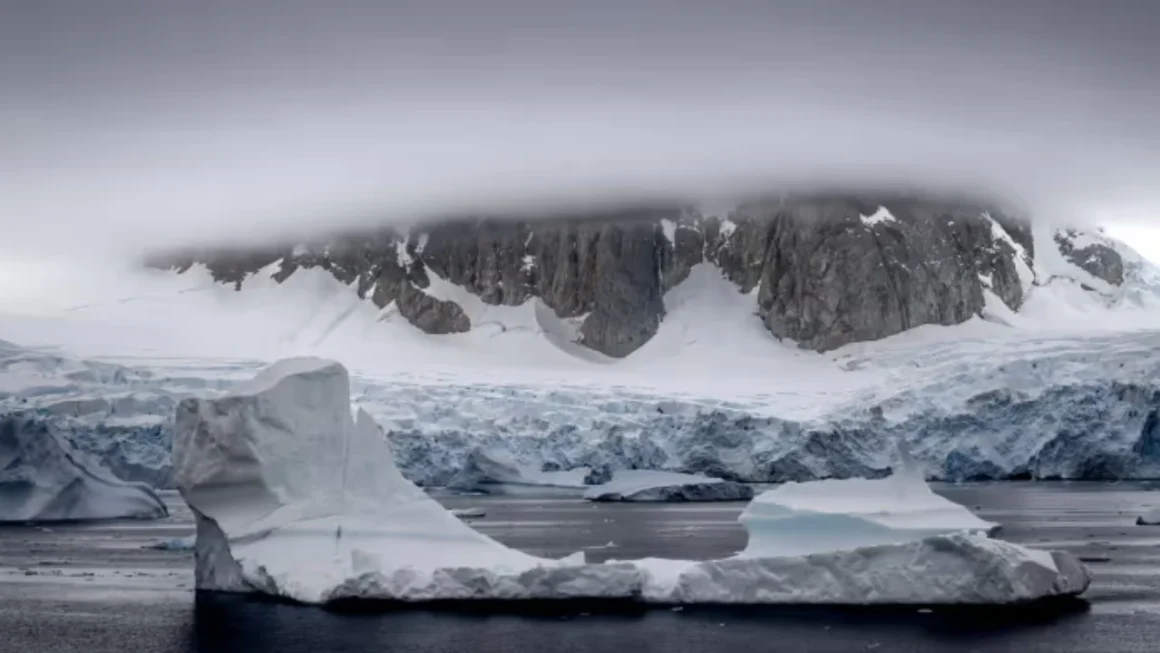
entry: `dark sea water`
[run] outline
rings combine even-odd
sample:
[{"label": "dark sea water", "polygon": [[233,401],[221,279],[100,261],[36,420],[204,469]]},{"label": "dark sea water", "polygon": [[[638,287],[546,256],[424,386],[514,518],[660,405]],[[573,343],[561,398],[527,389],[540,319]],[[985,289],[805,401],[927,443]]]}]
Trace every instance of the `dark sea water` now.
[{"label": "dark sea water", "polygon": [[[1033,546],[1067,549],[1086,559],[1095,579],[1086,601],[1031,611],[968,610],[964,611],[689,608],[681,610],[579,606],[534,610],[404,610],[355,613],[284,604],[256,598],[192,592],[192,556],[187,552],[141,548],[154,542],[191,533],[190,515],[173,496],[174,516],[162,522],[129,522],[41,527],[0,527],[0,653],[207,652],[299,653],[329,651],[359,651],[608,653],[621,652],[895,651],[1160,652],[1160,527],[1134,526],[1136,514],[1160,503],[1160,485],[1144,483],[996,483],[937,487],[941,493],[1004,525],[1002,537]],[[559,556],[584,548],[591,559],[652,556],[710,558],[731,554],[744,546],[746,533],[734,522],[743,504],[629,505],[591,504],[566,496],[523,495],[503,497],[441,497],[448,507],[481,507],[488,513],[475,526],[509,545],[537,554]]]}]

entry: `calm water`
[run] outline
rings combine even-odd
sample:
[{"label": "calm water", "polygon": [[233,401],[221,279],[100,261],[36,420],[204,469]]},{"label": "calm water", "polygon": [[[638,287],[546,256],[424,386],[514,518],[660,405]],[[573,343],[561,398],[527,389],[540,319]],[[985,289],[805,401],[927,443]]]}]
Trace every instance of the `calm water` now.
[{"label": "calm water", "polygon": [[[1160,503],[1160,485],[1140,483],[1092,484],[1009,483],[940,487],[938,491],[1004,525],[1003,537],[1030,545],[1067,549],[1087,559],[1095,579],[1086,604],[1067,611],[1010,614],[994,611],[946,612],[889,612],[765,609],[700,609],[603,612],[586,607],[545,614],[472,614],[415,610],[368,614],[346,614],[243,597],[193,593],[190,553],[141,548],[154,542],[191,533],[189,513],[174,496],[174,516],[163,522],[0,528],[0,652],[173,652],[470,651],[475,652],[752,651],[961,651],[1140,652],[1160,649],[1160,527],[1134,527],[1135,514]],[[559,556],[584,548],[591,559],[628,558],[650,555],[708,558],[731,554],[744,546],[745,534],[734,521],[742,504],[640,505],[589,504],[566,496],[522,496],[506,497],[442,497],[448,507],[481,507],[488,513],[475,526],[509,545],[537,554]]]}]

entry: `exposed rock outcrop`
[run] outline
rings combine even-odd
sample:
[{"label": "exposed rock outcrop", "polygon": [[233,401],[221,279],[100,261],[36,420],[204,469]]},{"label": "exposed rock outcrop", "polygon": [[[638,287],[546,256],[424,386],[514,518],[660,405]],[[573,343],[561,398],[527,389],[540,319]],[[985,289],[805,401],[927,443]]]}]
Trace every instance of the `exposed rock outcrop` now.
[{"label": "exposed rock outcrop", "polygon": [[170,257],[159,262],[182,270],[201,260],[217,280],[241,287],[247,275],[277,264],[273,277],[281,282],[302,267],[322,267],[382,308],[394,303],[400,314],[421,330],[435,334],[465,332],[474,326],[462,307],[438,289],[449,283],[493,305],[518,305],[536,296],[563,318],[584,318],[578,332],[581,344],[615,358],[629,355],[655,335],[665,314],[663,294],[681,282],[696,263],[713,262],[745,293],[756,291],[755,310],[772,334],[811,349],[829,350],[851,342],[876,339],[924,324],[957,324],[981,312],[988,290],[1013,309],[1018,309],[1030,284],[1033,244],[1027,219],[994,203],[903,194],[812,193],[744,203],[723,215],[705,215],[691,206],[661,205],[592,211],[544,220],[485,218],[446,221],[408,232],[387,228],[333,238],[327,241],[259,252],[203,252]]},{"label": "exposed rock outcrop", "polygon": [[1125,279],[1125,266],[1121,254],[1108,245],[1100,242],[1084,242],[1080,233],[1073,229],[1056,231],[1054,240],[1065,259],[1095,277],[1113,285],[1122,285]]}]

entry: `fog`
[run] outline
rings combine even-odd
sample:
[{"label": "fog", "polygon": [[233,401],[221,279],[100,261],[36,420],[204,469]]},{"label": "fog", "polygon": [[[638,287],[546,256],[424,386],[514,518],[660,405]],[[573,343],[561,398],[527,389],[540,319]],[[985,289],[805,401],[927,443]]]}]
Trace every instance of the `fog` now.
[{"label": "fog", "polygon": [[388,2],[43,0],[0,9],[0,254],[11,259],[113,255],[191,243],[254,242],[285,235],[456,212],[640,198],[718,199],[802,184],[990,189],[1019,197],[1037,218],[1062,223],[1111,224],[1158,257],[1160,134],[1154,112],[1160,98],[1160,8],[1143,2],[1063,0],[688,2],[427,2],[416,8]]}]

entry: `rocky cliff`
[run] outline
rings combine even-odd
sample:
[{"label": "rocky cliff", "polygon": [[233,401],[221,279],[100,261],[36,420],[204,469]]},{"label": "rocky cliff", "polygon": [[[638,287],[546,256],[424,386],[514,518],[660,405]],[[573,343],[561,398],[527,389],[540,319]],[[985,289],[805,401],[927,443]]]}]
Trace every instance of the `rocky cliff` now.
[{"label": "rocky cliff", "polygon": [[[388,227],[258,251],[202,251],[154,258],[153,264],[183,270],[203,262],[217,280],[242,289],[247,276],[269,269],[277,280],[284,280],[300,268],[321,267],[382,308],[392,304],[417,328],[435,334],[463,332],[473,328],[467,312],[443,288],[452,283],[490,304],[517,305],[536,297],[562,317],[580,319],[579,342],[610,357],[625,357],[650,339],[664,318],[664,293],[682,281],[695,263],[713,262],[741,293],[754,295],[754,311],[773,335],[822,352],[851,342],[879,339],[925,324],[955,325],[981,313],[990,294],[1016,311],[1035,281],[1033,237],[1027,217],[993,202],[897,193],[809,193],[746,202],[712,214],[684,204],[656,205],[552,215],[550,220],[483,217],[438,221],[408,230]],[[1115,250],[1079,248],[1059,242],[1060,252],[1111,284],[1124,277]]]}]

